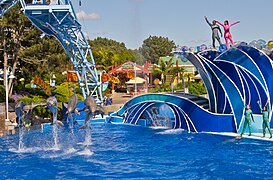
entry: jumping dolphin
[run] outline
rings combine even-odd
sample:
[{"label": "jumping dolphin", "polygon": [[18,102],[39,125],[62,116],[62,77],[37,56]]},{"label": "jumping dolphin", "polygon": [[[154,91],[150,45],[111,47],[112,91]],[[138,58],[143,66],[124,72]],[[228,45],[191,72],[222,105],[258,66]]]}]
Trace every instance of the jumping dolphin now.
[{"label": "jumping dolphin", "polygon": [[23,122],[22,118],[25,113],[24,114],[24,109],[25,103],[21,101],[19,102],[15,105],[15,112],[18,119],[18,125],[19,127],[23,126],[24,123]]},{"label": "jumping dolphin", "polygon": [[58,126],[63,126],[63,123],[61,121],[57,120],[57,115],[58,105],[57,100],[55,96],[56,95],[53,95],[47,99],[47,107],[49,108],[53,115],[53,124],[60,125]]},{"label": "jumping dolphin", "polygon": [[70,98],[68,104],[65,103],[64,105],[67,109],[66,115],[67,113],[68,115],[68,116],[67,120],[70,125],[73,125],[70,123],[74,123],[73,124],[77,122],[75,121],[74,120],[72,116],[72,114],[78,114],[79,116],[79,113],[77,109],[76,108],[78,102],[78,98],[76,94],[73,94]]},{"label": "jumping dolphin", "polygon": [[78,98],[76,94],[73,94],[70,98],[68,103],[65,103],[64,105],[67,109],[66,115],[67,114],[74,114],[72,113],[76,114],[79,114],[77,109],[76,108],[78,102]]},{"label": "jumping dolphin", "polygon": [[86,116],[85,120],[84,125],[80,127],[80,129],[84,129],[89,127],[89,120],[95,117],[96,113],[100,112],[102,115],[103,117],[103,111],[101,106],[97,105],[96,101],[92,96],[88,96],[85,100],[84,103],[85,107],[80,111],[84,111],[86,112]]}]

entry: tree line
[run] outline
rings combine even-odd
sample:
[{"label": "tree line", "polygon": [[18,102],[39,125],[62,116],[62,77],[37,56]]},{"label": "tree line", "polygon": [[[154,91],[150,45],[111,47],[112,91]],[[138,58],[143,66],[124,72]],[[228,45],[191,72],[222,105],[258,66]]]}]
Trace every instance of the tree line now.
[{"label": "tree line", "polygon": [[[12,86],[12,80],[9,81],[9,88],[12,93],[12,87],[16,88],[19,79],[24,78],[24,83],[29,83],[37,72],[44,80],[49,80],[50,76],[49,72],[54,73],[57,77],[56,83],[59,84],[65,81],[64,77],[61,76],[61,73],[66,70],[67,66],[71,66],[71,63],[61,44],[53,37],[46,36],[39,30],[28,20],[20,9],[20,5],[16,5],[16,7],[12,9],[1,18],[0,22],[1,34],[0,69],[9,68],[16,76],[15,86]],[[159,57],[170,55],[171,51],[175,46],[175,43],[166,37],[158,36],[151,36],[144,40],[142,46],[136,49],[130,49],[126,48],[125,43],[106,38],[100,37],[87,41],[90,45],[97,68],[100,69],[109,70],[114,64],[119,65],[129,60],[142,65],[146,60],[154,64],[158,64]]]},{"label": "tree line", "polygon": [[[34,78],[35,74],[39,74],[42,79],[48,82],[53,73],[56,77],[56,85],[62,86],[62,84],[66,82],[66,76],[62,75],[62,72],[66,71],[68,67],[72,67],[72,64],[60,43],[53,37],[47,36],[34,26],[32,24],[22,12],[19,5],[17,5],[3,16],[0,22],[1,41],[0,46],[0,69],[4,70],[6,67],[15,74],[16,78],[15,80],[9,78],[8,89],[9,87],[10,97],[14,91],[25,90],[30,81]],[[125,44],[125,43],[102,37],[98,37],[92,40],[88,40],[96,64],[97,70],[110,70],[113,65],[119,65],[129,60],[142,65],[147,61],[152,64],[156,64],[160,65],[152,70],[155,73],[163,73],[163,82],[167,73],[171,73],[174,77],[176,73],[183,73],[183,70],[177,69],[171,69],[171,62],[165,63],[159,61],[159,57],[166,56],[171,56],[172,49],[176,47],[176,43],[167,37],[157,36],[148,36],[143,42],[140,48],[132,49],[128,49]],[[3,101],[4,96],[1,96],[4,92],[3,86],[0,86],[0,95]],[[3,78],[7,77],[4,73]]]}]

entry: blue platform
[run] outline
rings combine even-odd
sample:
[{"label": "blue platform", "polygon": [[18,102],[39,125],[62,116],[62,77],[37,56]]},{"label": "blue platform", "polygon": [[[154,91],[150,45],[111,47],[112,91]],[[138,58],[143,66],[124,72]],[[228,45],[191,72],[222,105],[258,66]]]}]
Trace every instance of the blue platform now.
[{"label": "blue platform", "polygon": [[242,43],[222,53],[212,50],[201,52],[197,54],[187,52],[180,54],[185,58],[192,62],[198,71],[204,83],[208,93],[209,109],[206,109],[188,98],[167,94],[148,94],[135,97],[126,103],[121,109],[111,115],[106,121],[115,123],[119,122],[136,125],[150,126],[153,114],[158,114],[153,109],[163,104],[168,106],[172,112],[174,119],[170,126],[172,128],[180,128],[195,132],[241,132],[244,121],[245,106],[250,103],[254,115],[255,123],[252,123],[253,132],[262,133],[262,118],[260,110],[257,103],[259,100],[264,106],[269,100],[270,108],[269,114],[270,120],[270,124],[272,128],[273,77],[273,62],[271,58],[263,52],[255,48]]}]

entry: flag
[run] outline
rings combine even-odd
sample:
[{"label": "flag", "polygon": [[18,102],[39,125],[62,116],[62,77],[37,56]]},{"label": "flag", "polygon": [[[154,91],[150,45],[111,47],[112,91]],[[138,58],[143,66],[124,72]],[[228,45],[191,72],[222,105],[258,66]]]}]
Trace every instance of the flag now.
[{"label": "flag", "polygon": [[67,81],[70,82],[77,82],[78,80],[78,79],[77,75],[75,71],[67,71]]},{"label": "flag", "polygon": [[45,93],[49,96],[51,95],[51,90],[52,90],[51,86],[42,80],[39,75],[36,74],[34,78],[34,79],[33,83],[39,86],[44,89]]}]

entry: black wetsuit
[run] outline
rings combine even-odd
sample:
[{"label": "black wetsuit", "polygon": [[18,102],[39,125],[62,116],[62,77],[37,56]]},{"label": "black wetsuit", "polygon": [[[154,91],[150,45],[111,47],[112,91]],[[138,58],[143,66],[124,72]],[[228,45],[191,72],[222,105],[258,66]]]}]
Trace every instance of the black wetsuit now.
[{"label": "black wetsuit", "polygon": [[222,44],[218,33],[219,30],[222,36],[222,32],[218,24],[213,24],[209,22],[207,18],[205,18],[206,22],[208,23],[212,30],[212,45],[215,49],[215,40],[216,38],[219,43],[220,46]]}]

